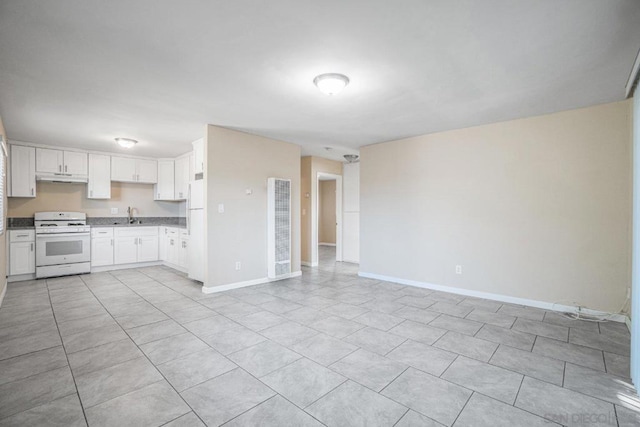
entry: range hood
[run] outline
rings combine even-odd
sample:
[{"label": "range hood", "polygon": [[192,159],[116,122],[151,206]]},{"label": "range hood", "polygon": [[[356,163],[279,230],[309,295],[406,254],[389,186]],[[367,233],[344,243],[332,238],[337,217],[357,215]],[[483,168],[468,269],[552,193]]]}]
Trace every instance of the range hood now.
[{"label": "range hood", "polygon": [[39,173],[35,175],[37,181],[57,182],[64,183],[87,183],[88,179],[87,175],[79,175],[59,173]]}]

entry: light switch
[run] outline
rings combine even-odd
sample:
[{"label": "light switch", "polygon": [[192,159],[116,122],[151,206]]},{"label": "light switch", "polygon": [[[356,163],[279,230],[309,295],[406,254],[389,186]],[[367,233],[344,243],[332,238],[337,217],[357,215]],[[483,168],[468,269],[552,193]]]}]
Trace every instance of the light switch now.
[{"label": "light switch", "polygon": [[252,193],[252,189],[246,189],[245,191],[246,195],[251,195]]},{"label": "light switch", "polygon": [[218,213],[222,214],[225,211],[224,204],[218,204]]},{"label": "light switch", "polygon": [[110,209],[112,215],[114,215],[118,214],[119,210],[117,207],[113,207],[112,209],[111,207],[111,211]]}]

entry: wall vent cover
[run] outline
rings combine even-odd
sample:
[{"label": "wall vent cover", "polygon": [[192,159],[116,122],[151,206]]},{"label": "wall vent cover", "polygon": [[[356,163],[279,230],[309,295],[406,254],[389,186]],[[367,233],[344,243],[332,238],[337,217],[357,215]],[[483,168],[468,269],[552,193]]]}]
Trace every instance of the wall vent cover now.
[{"label": "wall vent cover", "polygon": [[276,178],[268,178],[268,277],[271,279],[287,276],[291,273],[291,180]]}]

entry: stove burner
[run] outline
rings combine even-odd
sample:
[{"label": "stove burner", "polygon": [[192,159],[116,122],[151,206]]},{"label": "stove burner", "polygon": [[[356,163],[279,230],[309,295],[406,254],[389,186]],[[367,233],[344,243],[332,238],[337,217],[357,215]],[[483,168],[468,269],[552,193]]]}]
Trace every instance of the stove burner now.
[{"label": "stove burner", "polygon": [[49,227],[56,226],[59,224],[40,224],[40,227]]}]

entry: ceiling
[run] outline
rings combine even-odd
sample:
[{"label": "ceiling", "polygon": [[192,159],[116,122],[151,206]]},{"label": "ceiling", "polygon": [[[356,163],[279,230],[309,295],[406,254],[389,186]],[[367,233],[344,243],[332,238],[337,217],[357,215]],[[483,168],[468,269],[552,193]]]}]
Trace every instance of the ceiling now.
[{"label": "ceiling", "polygon": [[[141,142],[127,153],[148,156],[174,156],[190,150],[189,142],[202,136],[207,123],[301,144],[303,153],[338,159],[364,145],[411,136],[541,114],[624,99],[624,87],[640,44],[640,1],[634,0],[405,0],[399,3],[382,0],[351,1],[249,0],[223,1],[199,0],[1,0],[0,5],[0,112],[10,139],[38,143],[119,152],[114,137],[136,138]],[[332,71],[348,75],[352,83],[338,96],[325,96],[311,84],[315,75]]]}]

